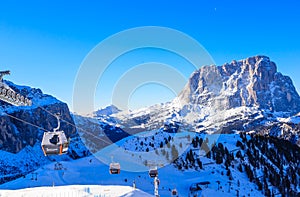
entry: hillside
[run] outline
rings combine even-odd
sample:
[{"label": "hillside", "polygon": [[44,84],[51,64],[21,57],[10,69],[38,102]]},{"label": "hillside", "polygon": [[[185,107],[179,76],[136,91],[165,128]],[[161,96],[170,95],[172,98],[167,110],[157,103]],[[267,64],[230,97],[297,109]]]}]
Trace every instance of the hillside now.
[{"label": "hillside", "polygon": [[[148,170],[154,166],[158,166],[158,178],[160,179],[159,192],[160,196],[170,196],[171,190],[176,188],[179,196],[187,196],[190,192],[190,186],[195,183],[210,182],[206,185],[200,185],[202,190],[197,192],[206,195],[234,196],[238,194],[242,196],[269,196],[280,193],[293,196],[300,192],[298,180],[300,176],[297,166],[299,164],[300,152],[299,148],[286,141],[281,141],[275,138],[266,138],[262,136],[257,136],[242,134],[209,135],[186,132],[171,134],[165,131],[154,130],[149,135],[143,133],[125,138],[116,144],[117,146],[111,145],[103,149],[94,155],[76,160],[54,162],[41,167],[32,173],[13,181],[0,185],[0,189],[18,189],[32,187],[74,185],[84,185],[85,190],[92,185],[115,185],[132,186],[134,182],[137,188],[151,194],[153,193],[153,179],[149,177]],[[108,166],[112,154],[115,161],[121,163],[121,172],[118,176],[109,174]],[[179,153],[178,158],[174,157],[174,145]],[[281,147],[282,142],[286,148]]]}]

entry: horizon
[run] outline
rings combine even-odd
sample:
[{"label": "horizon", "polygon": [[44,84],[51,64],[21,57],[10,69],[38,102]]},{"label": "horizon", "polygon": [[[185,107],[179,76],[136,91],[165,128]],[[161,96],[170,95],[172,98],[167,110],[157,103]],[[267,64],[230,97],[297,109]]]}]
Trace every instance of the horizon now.
[{"label": "horizon", "polygon": [[[135,2],[131,4],[120,1],[111,2],[107,1],[100,2],[92,1],[85,4],[70,1],[62,3],[58,1],[46,2],[33,1],[27,2],[20,2],[14,1],[4,2],[0,8],[0,60],[1,70],[11,70],[11,75],[3,77],[19,85],[25,85],[35,88],[40,88],[44,93],[49,94],[67,103],[73,113],[73,94],[75,82],[81,65],[91,50],[104,40],[120,32],[137,27],[150,26],[166,27],[182,32],[200,43],[212,58],[217,66],[234,61],[258,55],[268,56],[277,66],[277,71],[291,78],[299,95],[300,88],[300,79],[297,75],[300,63],[300,38],[300,28],[297,24],[300,13],[296,10],[300,2],[288,0],[284,2],[264,2],[256,1],[249,3],[234,1],[221,1],[205,2],[191,1],[187,3],[176,1],[172,3],[155,1],[151,2]],[[145,48],[131,51],[119,57],[114,61],[97,82],[94,111],[113,104],[119,107],[112,102],[113,90],[124,73],[137,66],[153,62],[157,62],[168,65],[181,74],[186,81],[195,68],[182,57],[169,51]],[[129,109],[135,109],[169,101],[173,99],[178,91],[156,81],[142,84],[132,91],[126,102]],[[157,95],[158,91],[163,93]]]}]

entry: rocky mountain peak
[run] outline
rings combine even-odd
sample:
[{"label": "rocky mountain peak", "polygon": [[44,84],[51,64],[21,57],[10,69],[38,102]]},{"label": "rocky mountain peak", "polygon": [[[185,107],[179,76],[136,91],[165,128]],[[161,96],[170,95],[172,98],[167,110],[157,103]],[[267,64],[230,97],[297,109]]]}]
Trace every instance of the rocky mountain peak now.
[{"label": "rocky mountain peak", "polygon": [[213,65],[200,67],[201,68],[193,73],[188,83],[179,96],[182,103],[191,104],[195,104],[203,106],[212,107],[218,110],[223,110],[243,106],[252,107],[256,107],[269,110],[271,111],[295,113],[300,111],[300,98],[290,78],[281,74],[277,69],[276,64],[270,60],[270,58],[266,56],[254,56],[243,60],[235,61],[219,66]]},{"label": "rocky mountain peak", "polygon": [[115,114],[121,111],[121,110],[114,105],[110,105],[106,107],[98,110],[93,113],[93,116],[97,116],[96,117],[105,115],[109,116],[110,115]]}]

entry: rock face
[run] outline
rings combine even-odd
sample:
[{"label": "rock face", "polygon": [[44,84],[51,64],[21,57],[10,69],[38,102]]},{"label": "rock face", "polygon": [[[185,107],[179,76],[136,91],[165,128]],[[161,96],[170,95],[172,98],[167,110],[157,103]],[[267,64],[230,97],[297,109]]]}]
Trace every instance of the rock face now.
[{"label": "rock face", "polygon": [[[0,184],[10,181],[23,176],[37,169],[42,165],[46,165],[53,161],[63,161],[80,158],[90,154],[89,150],[87,150],[79,136],[72,117],[66,104],[49,95],[43,94],[41,90],[23,86],[19,86],[7,81],[4,82],[16,92],[25,96],[32,100],[32,106],[16,107],[0,100],[0,180]],[[71,139],[69,146],[68,153],[64,155],[45,157],[41,148],[41,143],[44,131],[53,131],[53,129],[57,127],[57,118],[53,115],[58,113],[60,113],[60,130],[64,130],[66,137]]]},{"label": "rock face", "polygon": [[[168,103],[152,106],[146,109],[133,111],[126,114],[122,112],[111,116],[111,119],[119,123],[122,127],[130,127],[142,131],[160,128],[164,125],[168,125],[171,122],[179,123],[179,130],[185,130],[208,133],[232,133],[241,131],[246,132],[258,132],[263,131],[263,133],[282,137],[286,139],[292,139],[300,133],[294,123],[290,123],[294,129],[286,130],[282,130],[282,124],[278,119],[291,117],[300,112],[300,98],[290,78],[278,72],[275,63],[265,56],[254,56],[246,59],[225,64],[221,66],[204,66],[193,73],[185,87],[179,95],[172,101]],[[107,121],[112,122],[109,118]]]},{"label": "rock face", "polygon": [[272,112],[289,112],[292,114],[300,111],[300,98],[293,85],[292,81],[289,77],[277,72],[276,64],[267,57],[265,56],[256,56],[238,61],[233,61],[229,64],[225,64],[221,66],[217,66],[213,65],[209,66],[205,66],[193,73],[186,86],[179,96],[182,103],[195,104],[203,106],[213,107],[220,110],[224,110],[242,106],[251,107],[257,107],[261,109],[266,109]]},{"label": "rock face", "polygon": [[51,131],[57,127],[57,121],[53,114],[60,113],[61,119],[65,121],[61,121],[60,129],[64,131],[67,137],[74,137],[77,135],[75,127],[70,125],[65,122],[66,121],[70,123],[74,125],[74,122],[71,116],[67,105],[59,101],[53,97],[48,95],[43,94],[39,89],[32,89],[28,87],[17,86],[9,82],[8,85],[18,92],[26,95],[33,100],[33,105],[29,107],[16,107],[6,103],[1,103],[0,111],[2,112],[0,118],[0,150],[7,151],[13,153],[17,153],[21,150],[28,145],[33,146],[37,141],[41,141],[43,136],[44,130]]},{"label": "rock face", "polygon": [[77,115],[73,115],[73,118],[77,127],[80,128],[85,128],[83,129],[79,129],[79,133],[82,140],[91,153],[96,153],[103,148],[112,144],[130,135],[127,132],[120,128],[112,124],[109,124],[102,120],[104,119],[99,119]]}]

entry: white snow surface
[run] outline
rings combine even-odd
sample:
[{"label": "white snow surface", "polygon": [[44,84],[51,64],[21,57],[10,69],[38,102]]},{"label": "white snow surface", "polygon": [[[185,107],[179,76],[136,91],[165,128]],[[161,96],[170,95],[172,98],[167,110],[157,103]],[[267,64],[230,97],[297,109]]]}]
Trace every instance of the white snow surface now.
[{"label": "white snow surface", "polygon": [[281,122],[288,123],[299,124],[300,122],[300,113],[299,113],[294,116],[286,118],[279,118],[277,119]]},{"label": "white snow surface", "polygon": [[97,185],[71,185],[67,186],[58,186],[40,187],[30,188],[15,190],[0,190],[0,197],[12,197],[10,196],[19,197],[30,197],[34,196],[37,197],[41,196],[42,197],[65,196],[82,196],[86,197],[105,196],[136,197],[146,197],[151,195],[144,192],[138,189],[128,186],[121,186],[109,185],[105,186]]}]

